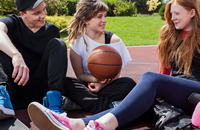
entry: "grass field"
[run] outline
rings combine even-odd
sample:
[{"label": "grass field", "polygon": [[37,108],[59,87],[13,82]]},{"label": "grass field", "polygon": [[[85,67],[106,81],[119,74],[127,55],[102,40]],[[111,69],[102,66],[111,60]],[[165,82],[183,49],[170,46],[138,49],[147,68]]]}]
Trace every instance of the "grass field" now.
[{"label": "grass field", "polygon": [[[145,45],[154,45],[158,43],[159,41],[159,31],[161,27],[165,24],[165,21],[161,20],[160,16],[156,15],[157,16],[139,15],[137,16],[139,17],[107,17],[107,21],[106,30],[112,32],[121,38],[126,46]],[[68,35],[66,33],[62,33],[61,36],[62,39],[66,40],[67,39],[63,39]],[[0,16],[0,17],[4,17],[2,16]]]},{"label": "grass field", "polygon": [[143,16],[139,17],[109,17],[107,18],[108,22],[106,29],[107,30],[112,32],[119,36],[123,41],[125,45],[129,46],[138,45],[153,45],[158,43],[159,39],[159,31],[161,27],[165,24],[165,21],[161,20],[162,19],[158,16]]}]

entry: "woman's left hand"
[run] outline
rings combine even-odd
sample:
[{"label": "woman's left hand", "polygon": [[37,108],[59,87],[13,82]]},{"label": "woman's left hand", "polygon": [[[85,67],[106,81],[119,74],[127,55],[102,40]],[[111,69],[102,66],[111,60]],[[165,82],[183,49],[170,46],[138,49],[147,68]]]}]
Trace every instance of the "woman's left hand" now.
[{"label": "woman's left hand", "polygon": [[104,87],[106,86],[104,84],[96,83],[89,83],[88,86],[89,90],[94,93],[97,93]]},{"label": "woman's left hand", "polygon": [[104,87],[113,81],[115,79],[107,79],[99,80],[101,79],[96,79],[96,83],[90,83],[89,82],[88,87],[91,92],[97,93]]}]

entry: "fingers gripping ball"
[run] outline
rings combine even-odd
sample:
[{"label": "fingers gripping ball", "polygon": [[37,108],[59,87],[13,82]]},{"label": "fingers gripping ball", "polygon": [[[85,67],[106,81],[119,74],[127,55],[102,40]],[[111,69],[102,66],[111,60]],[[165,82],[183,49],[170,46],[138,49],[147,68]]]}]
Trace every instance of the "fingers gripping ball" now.
[{"label": "fingers gripping ball", "polygon": [[95,78],[100,79],[106,79],[113,78],[120,72],[122,64],[122,60],[120,55],[117,50],[109,46],[104,45],[96,48],[89,54],[87,64],[88,64],[88,68],[90,72]]}]

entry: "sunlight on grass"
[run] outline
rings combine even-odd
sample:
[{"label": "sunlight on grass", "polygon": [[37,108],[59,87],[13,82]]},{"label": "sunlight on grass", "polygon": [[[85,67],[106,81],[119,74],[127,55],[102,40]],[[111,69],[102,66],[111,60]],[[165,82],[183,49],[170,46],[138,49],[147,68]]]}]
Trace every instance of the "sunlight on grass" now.
[{"label": "sunlight on grass", "polygon": [[158,43],[159,41],[159,31],[161,27],[165,24],[165,21],[161,20],[162,19],[158,16],[143,16],[145,17],[139,16],[141,17],[107,17],[107,21],[106,30],[114,33],[120,37],[123,41],[125,45],[129,46],[140,45],[153,45]]}]

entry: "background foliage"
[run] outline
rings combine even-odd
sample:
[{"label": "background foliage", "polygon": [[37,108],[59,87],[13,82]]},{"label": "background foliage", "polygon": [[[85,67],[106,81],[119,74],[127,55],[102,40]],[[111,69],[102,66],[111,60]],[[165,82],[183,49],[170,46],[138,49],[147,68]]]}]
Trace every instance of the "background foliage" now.
[{"label": "background foliage", "polygon": [[[149,9],[149,5],[145,4],[147,3],[147,0],[101,0],[104,2],[109,6],[109,10],[107,14],[109,16],[137,16],[138,12],[140,14],[152,14],[156,12],[158,13],[159,10],[162,5],[162,4],[159,5],[155,11],[148,11]],[[79,0],[45,0],[45,2],[47,5],[47,15],[51,15],[52,16],[56,14],[59,16],[66,15],[72,16],[75,13],[76,5]],[[5,15],[13,13],[18,15],[19,13],[17,9],[15,4],[15,0],[0,0],[0,15]],[[160,0],[158,1],[162,3],[163,0]]]},{"label": "background foliage", "polygon": [[44,0],[44,1],[47,6],[46,10],[47,10],[48,15],[55,15],[55,14],[59,16],[62,15],[68,15],[68,9],[67,4],[68,6],[68,1],[66,0]]},{"label": "background foliage", "polygon": [[18,14],[18,12],[17,8],[15,4],[15,0],[0,0],[0,15],[14,14]]},{"label": "background foliage", "polygon": [[164,15],[166,4],[162,5],[162,6],[159,11],[159,14],[164,21],[164,18],[165,20]]}]

